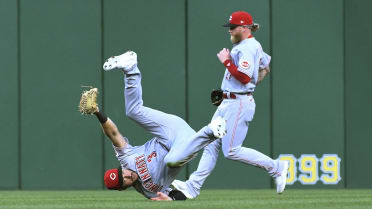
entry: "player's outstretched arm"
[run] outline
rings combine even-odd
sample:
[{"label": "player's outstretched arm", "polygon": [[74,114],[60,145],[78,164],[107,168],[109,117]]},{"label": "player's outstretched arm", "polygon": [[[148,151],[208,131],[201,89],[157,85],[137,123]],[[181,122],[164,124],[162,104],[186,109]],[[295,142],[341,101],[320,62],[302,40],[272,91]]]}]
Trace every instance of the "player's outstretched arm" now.
[{"label": "player's outstretched arm", "polygon": [[115,124],[111,119],[107,117],[102,113],[98,111],[93,114],[96,115],[101,124],[103,131],[109,138],[112,142],[115,147],[122,148],[126,146],[126,142]]},{"label": "player's outstretched arm", "polygon": [[91,87],[91,89],[87,91],[83,91],[80,101],[79,106],[79,111],[83,114],[88,115],[92,115],[92,114],[96,115],[101,124],[104,133],[109,137],[113,144],[117,147],[122,148],[126,146],[126,141],[125,141],[123,136],[121,135],[113,121],[112,121],[108,118],[102,113],[99,110],[97,101],[98,89],[96,88]]},{"label": "player's outstretched arm", "polygon": [[258,80],[256,84],[257,85],[262,82],[262,81],[266,75],[270,72],[270,69],[268,65],[266,68],[260,68],[259,71],[258,76]]}]

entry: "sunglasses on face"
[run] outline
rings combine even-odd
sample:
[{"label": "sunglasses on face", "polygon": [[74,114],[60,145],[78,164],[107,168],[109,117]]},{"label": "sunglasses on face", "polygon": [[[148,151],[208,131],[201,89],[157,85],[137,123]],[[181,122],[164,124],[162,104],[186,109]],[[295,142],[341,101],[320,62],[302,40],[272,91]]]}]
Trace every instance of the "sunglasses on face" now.
[{"label": "sunglasses on face", "polygon": [[237,25],[232,26],[228,27],[231,29],[229,30],[234,30],[236,28],[240,26]]},{"label": "sunglasses on face", "polygon": [[250,26],[240,25],[236,25],[228,27],[231,29],[229,30],[233,30],[238,27],[248,28],[252,28]]}]

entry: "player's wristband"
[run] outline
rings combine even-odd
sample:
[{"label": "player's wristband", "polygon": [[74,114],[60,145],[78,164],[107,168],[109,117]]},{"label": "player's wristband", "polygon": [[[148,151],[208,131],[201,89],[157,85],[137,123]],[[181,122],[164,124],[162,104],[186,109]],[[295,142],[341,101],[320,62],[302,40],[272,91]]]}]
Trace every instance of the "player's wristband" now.
[{"label": "player's wristband", "polygon": [[229,59],[225,60],[223,64],[224,64],[225,67],[229,69],[230,68],[237,68],[234,63],[231,63],[233,62]]},{"label": "player's wristband", "polygon": [[177,190],[174,190],[170,191],[168,196],[173,200],[186,200],[187,198],[181,191]]},{"label": "player's wristband", "polygon": [[103,113],[99,112],[95,112],[97,113],[94,113],[97,117],[101,124],[104,124],[107,120],[107,115],[106,117]]}]

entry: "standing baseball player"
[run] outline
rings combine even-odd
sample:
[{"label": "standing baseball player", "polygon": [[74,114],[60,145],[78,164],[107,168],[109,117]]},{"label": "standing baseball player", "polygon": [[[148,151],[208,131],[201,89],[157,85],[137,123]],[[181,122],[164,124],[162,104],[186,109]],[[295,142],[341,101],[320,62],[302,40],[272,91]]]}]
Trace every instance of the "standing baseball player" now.
[{"label": "standing baseball player", "polygon": [[196,133],[184,120],[177,116],[169,114],[143,106],[141,80],[141,74],[137,66],[137,57],[136,53],[130,51],[118,56],[109,58],[104,65],[104,70],[121,69],[124,73],[124,80],[125,86],[124,90],[126,115],[149,132],[156,136],[141,146],[131,146],[128,141],[118,130],[113,121],[112,121],[99,111],[96,101],[97,89],[92,89],[83,93],[80,103],[80,111],[85,114],[95,114],[100,122],[104,132],[110,139],[120,164],[120,168],[107,170],[104,177],[105,184],[108,189],[123,190],[131,186],[146,197],[155,200],[185,200],[186,198],[182,192],[170,189],[169,186],[174,180],[181,169],[181,167],[191,160],[199,151],[209,143],[226,134],[225,121],[222,117],[218,117],[209,124]]},{"label": "standing baseball player", "polygon": [[213,117],[213,118],[222,117],[227,120],[227,134],[221,139],[214,141],[205,148],[197,169],[186,182],[175,180],[172,184],[175,188],[182,192],[189,198],[194,198],[200,194],[200,190],[204,182],[214,168],[216,163],[219,151],[221,147],[225,157],[229,159],[238,161],[265,169],[271,176],[275,178],[277,186],[277,193],[282,193],[285,189],[288,167],[288,163],[285,161],[274,160],[260,152],[250,148],[242,147],[250,123],[253,119],[256,105],[253,97],[253,93],[257,84],[262,81],[266,74],[270,72],[269,65],[271,57],[264,53],[260,43],[253,37],[252,33],[258,29],[259,25],[253,22],[253,18],[249,13],[242,11],[236,11],[230,16],[229,21],[224,27],[229,27],[229,31],[233,45],[231,52],[225,48],[220,51],[217,55],[218,59],[226,68],[221,87],[221,90],[214,90],[212,93],[212,103],[219,106]]}]

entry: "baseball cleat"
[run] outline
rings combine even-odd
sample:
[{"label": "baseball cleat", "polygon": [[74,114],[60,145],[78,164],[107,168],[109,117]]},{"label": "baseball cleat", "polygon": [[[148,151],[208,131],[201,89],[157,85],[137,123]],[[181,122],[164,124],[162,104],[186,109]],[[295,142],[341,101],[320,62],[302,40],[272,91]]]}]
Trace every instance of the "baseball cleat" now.
[{"label": "baseball cleat", "polygon": [[225,119],[220,116],[219,115],[216,119],[212,120],[210,124],[208,126],[212,131],[214,136],[217,138],[221,138],[225,136],[227,132],[226,127],[226,123]]},{"label": "baseball cleat", "polygon": [[193,199],[194,197],[188,192],[188,188],[186,182],[185,182],[178,180],[174,180],[171,185],[176,189],[181,192],[189,199]]},{"label": "baseball cleat", "polygon": [[118,56],[114,56],[107,59],[103,66],[103,68],[105,71],[109,71],[115,69],[119,69],[130,70],[133,66],[137,64],[137,55],[135,52],[131,51],[127,51],[127,52],[123,54]]},{"label": "baseball cleat", "polygon": [[279,161],[279,167],[281,167],[283,168],[279,175],[279,176],[276,177],[275,180],[277,187],[277,193],[280,194],[284,191],[286,184],[288,169],[289,166],[287,161]]}]

